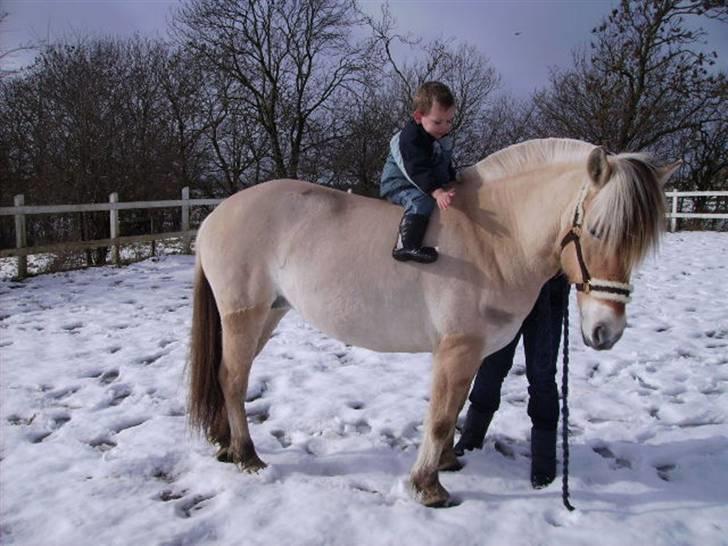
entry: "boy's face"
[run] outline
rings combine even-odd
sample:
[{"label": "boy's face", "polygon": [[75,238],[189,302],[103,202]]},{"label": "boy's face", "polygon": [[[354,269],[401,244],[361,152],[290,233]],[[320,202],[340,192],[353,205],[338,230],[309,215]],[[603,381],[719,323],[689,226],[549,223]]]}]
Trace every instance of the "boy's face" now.
[{"label": "boy's face", "polygon": [[422,125],[423,129],[434,138],[439,139],[449,134],[452,128],[453,121],[455,114],[455,106],[445,108],[435,100],[428,114],[417,111],[414,112],[414,118],[417,123]]}]

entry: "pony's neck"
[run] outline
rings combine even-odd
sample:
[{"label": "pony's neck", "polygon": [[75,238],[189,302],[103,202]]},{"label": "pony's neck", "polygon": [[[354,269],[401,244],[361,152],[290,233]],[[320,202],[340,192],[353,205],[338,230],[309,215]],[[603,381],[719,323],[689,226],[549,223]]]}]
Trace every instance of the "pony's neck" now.
[{"label": "pony's neck", "polygon": [[577,164],[572,167],[559,164],[542,166],[533,171],[527,171],[491,180],[483,181],[475,169],[466,175],[463,185],[463,205],[469,218],[481,228],[479,232],[485,238],[484,248],[492,247],[492,254],[484,258],[493,260],[505,283],[515,286],[539,286],[559,270],[559,236],[567,219],[572,215],[580,187],[580,175]]}]

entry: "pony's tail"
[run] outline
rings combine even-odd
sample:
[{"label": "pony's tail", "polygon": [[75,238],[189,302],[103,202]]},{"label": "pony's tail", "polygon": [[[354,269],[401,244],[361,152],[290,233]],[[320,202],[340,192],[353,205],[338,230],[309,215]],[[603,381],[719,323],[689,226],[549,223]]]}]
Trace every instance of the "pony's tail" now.
[{"label": "pony's tail", "polygon": [[189,358],[188,363],[189,383],[188,406],[190,427],[202,431],[211,441],[221,441],[219,437],[227,433],[222,429],[227,427],[224,399],[218,376],[222,357],[222,332],[220,314],[210,286],[198,258],[196,266],[193,301],[193,310]]}]

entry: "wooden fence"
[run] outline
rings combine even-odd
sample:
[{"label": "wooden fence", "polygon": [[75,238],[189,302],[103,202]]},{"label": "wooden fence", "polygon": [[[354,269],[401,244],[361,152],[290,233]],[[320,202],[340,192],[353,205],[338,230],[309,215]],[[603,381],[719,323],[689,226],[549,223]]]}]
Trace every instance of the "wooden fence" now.
[{"label": "wooden fence", "polygon": [[[189,188],[185,187],[179,200],[119,202],[117,193],[112,193],[109,197],[109,203],[42,206],[25,206],[23,194],[15,196],[13,207],[0,207],[0,216],[14,216],[15,220],[16,248],[0,250],[0,257],[17,257],[17,278],[24,278],[27,274],[27,256],[33,254],[75,251],[92,248],[111,247],[112,264],[118,265],[120,261],[120,247],[124,244],[178,238],[182,239],[184,252],[191,252],[191,242],[196,230],[190,230],[190,208],[197,206],[213,206],[219,204],[223,199],[189,199]],[[70,242],[39,246],[28,247],[26,233],[26,216],[44,214],[53,214],[83,212],[91,211],[109,211],[110,238],[97,240]],[[180,208],[180,231],[130,236],[120,235],[119,210],[166,208]],[[677,220],[683,218],[714,219],[728,219],[728,213],[705,213],[681,212],[680,204],[683,198],[698,198],[728,197],[728,191],[702,192],[674,192],[666,192],[666,197],[672,201],[669,214],[671,232],[677,230]]]},{"label": "wooden fence", "polygon": [[713,219],[728,219],[728,213],[706,213],[680,212],[680,200],[683,198],[693,198],[698,197],[709,198],[728,197],[728,191],[703,191],[681,192],[673,191],[671,192],[666,192],[666,196],[671,200],[671,205],[670,212],[666,215],[670,220],[670,231],[673,232],[677,230],[677,219],[682,218]]},{"label": "wooden fence", "polygon": [[[197,206],[213,206],[218,204],[224,199],[189,199],[189,188],[185,187],[179,200],[120,202],[117,193],[110,194],[108,203],[41,206],[25,206],[23,195],[15,195],[13,207],[0,207],[0,216],[15,216],[16,248],[0,250],[0,258],[17,256],[17,278],[24,278],[27,274],[27,256],[32,254],[49,253],[58,253],[110,246],[112,263],[118,266],[120,262],[120,249],[122,245],[141,242],[147,242],[175,238],[182,239],[184,252],[189,253],[191,249],[191,242],[196,230],[190,229],[190,208]],[[26,216],[45,214],[53,214],[109,211],[109,230],[110,238],[85,241],[70,242],[28,247],[27,243]],[[120,232],[119,210],[167,208],[180,208],[180,231],[128,236],[122,236]]]}]

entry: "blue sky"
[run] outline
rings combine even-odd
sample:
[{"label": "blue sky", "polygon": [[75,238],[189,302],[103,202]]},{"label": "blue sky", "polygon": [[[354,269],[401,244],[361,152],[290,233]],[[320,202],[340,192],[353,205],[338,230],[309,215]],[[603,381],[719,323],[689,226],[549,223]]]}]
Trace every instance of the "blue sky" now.
[{"label": "blue sky", "polygon": [[[591,29],[619,2],[612,0],[390,0],[391,10],[397,20],[399,30],[428,39],[454,37],[474,45],[489,58],[502,78],[503,88],[523,97],[547,82],[549,67],[565,67],[571,64],[571,51],[578,46],[588,44]],[[164,37],[170,12],[180,3],[176,0],[2,0],[0,9],[10,14],[0,30],[0,48],[4,51],[27,43],[97,34],[125,36],[137,32],[143,35]],[[709,31],[707,48],[718,50],[723,69],[728,68],[728,25],[706,20],[702,25]],[[378,13],[381,0],[360,0],[361,7],[373,14]],[[17,64],[28,61],[30,53],[16,55],[10,62]]]}]

